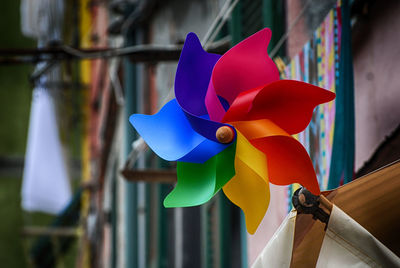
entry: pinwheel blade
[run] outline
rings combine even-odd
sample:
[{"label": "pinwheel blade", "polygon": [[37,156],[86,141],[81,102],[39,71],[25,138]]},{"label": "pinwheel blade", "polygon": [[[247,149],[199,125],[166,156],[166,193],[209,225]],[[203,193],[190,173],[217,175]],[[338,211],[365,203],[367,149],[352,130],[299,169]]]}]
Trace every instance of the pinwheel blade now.
[{"label": "pinwheel blade", "polygon": [[233,122],[232,123],[251,143],[251,144],[267,156],[267,165],[270,182],[277,185],[288,185],[294,183],[300,183],[317,196],[320,192],[319,186],[311,160],[307,152],[300,142],[295,139],[273,122],[267,119],[261,119],[260,120]]},{"label": "pinwheel blade", "polygon": [[319,195],[320,191],[318,181],[310,158],[307,152],[300,142],[290,136],[272,136],[264,138],[252,140],[251,143],[258,149],[268,155],[267,163],[270,182],[277,185],[288,185],[294,183],[299,183],[315,195]]},{"label": "pinwheel blade", "polygon": [[177,163],[177,167],[178,183],[165,199],[164,204],[165,207],[186,207],[200,205],[210,200],[235,174],[234,161],[236,148],[236,144],[232,143],[231,145],[219,154],[211,158],[203,164],[180,162]]},{"label": "pinwheel blade", "polygon": [[209,53],[204,51],[198,38],[194,33],[189,33],[186,38],[180,57],[175,78],[175,95],[178,102],[194,130],[208,139],[217,142],[215,134],[218,128],[225,125],[218,122],[209,120],[205,115],[207,115],[207,110],[205,104],[206,93],[214,66],[220,57],[220,55]]},{"label": "pinwheel blade", "polygon": [[216,95],[223,97],[225,99],[231,104],[239,93],[279,80],[279,73],[275,64],[268,54],[267,51],[268,44],[271,38],[271,29],[265,28],[242,41],[233,47],[221,57],[215,66],[212,75],[212,81]]},{"label": "pinwheel blade", "polygon": [[314,108],[318,105],[333,100],[336,95],[332,92],[310,84],[293,80],[281,80],[269,84],[260,89],[244,92],[238,96],[227,112],[224,117],[223,122],[240,121],[262,119],[266,118],[272,121],[280,127],[290,134],[295,134],[304,130],[310,122]]},{"label": "pinwheel blade", "polygon": [[175,79],[175,97],[182,108],[194,115],[201,116],[207,113],[204,101],[211,76],[211,74],[215,64],[221,56],[216,54],[208,53],[204,51],[198,38],[195,33],[189,33],[187,36],[182,50],[177,68]]},{"label": "pinwheel blade", "polygon": [[168,102],[156,115],[149,115],[135,114],[130,117],[131,123],[153,151],[162,158],[169,161],[175,161],[177,160],[198,163],[203,163],[226,148],[228,145],[223,144],[209,140],[204,137],[193,130],[185,115],[175,99]]},{"label": "pinwheel blade", "polygon": [[238,131],[236,158],[235,159],[235,168],[236,174],[223,188],[225,195],[235,204],[243,210],[245,217],[247,230],[250,234],[254,234],[257,228],[261,222],[268,208],[270,198],[269,191],[269,186],[267,177],[266,160],[265,155],[252,146],[242,134]]}]

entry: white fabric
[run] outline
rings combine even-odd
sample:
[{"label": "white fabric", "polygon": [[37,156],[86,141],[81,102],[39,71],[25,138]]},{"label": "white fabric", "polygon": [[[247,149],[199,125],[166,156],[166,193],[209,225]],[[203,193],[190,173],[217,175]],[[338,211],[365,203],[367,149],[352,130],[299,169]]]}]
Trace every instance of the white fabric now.
[{"label": "white fabric", "polygon": [[24,35],[29,37],[38,38],[44,33],[47,28],[47,21],[45,20],[46,16],[43,16],[43,10],[44,6],[42,0],[22,0],[20,8],[21,20],[21,30]]},{"label": "white fabric", "polygon": [[364,228],[341,210],[334,205],[330,218],[327,230],[325,235],[316,267],[320,268],[353,267],[400,267],[400,259],[373,236]]},{"label": "white fabric", "polygon": [[283,222],[265,247],[252,266],[254,268],[272,267],[276,267],[283,268],[290,267],[294,236],[295,224],[297,212],[293,209],[287,216]]},{"label": "white fabric", "polygon": [[[327,268],[350,267],[358,268],[369,267],[385,267],[391,268],[400,267],[400,259],[392,252],[373,236],[363,227],[337,207],[333,206],[328,226],[325,235],[316,266],[318,268]],[[290,267],[292,255],[296,217],[296,211],[292,211],[287,217],[256,260],[252,267],[255,268],[276,267],[283,268]]]},{"label": "white fabric", "polygon": [[288,213],[288,208],[287,204],[288,196],[288,191],[287,186],[283,186],[275,185],[270,183],[270,201],[268,209],[263,219],[254,235],[247,234],[247,240],[248,262],[249,266],[254,263],[257,258],[263,250],[265,246],[269,241],[285,219]]},{"label": "white fabric", "polygon": [[269,185],[270,200],[267,212],[264,217],[257,229],[257,231],[252,235],[247,233],[247,249],[248,266],[252,265],[263,250],[265,246],[274,234],[285,219],[288,213],[288,208],[287,204],[288,196],[288,191],[287,186],[275,185],[271,183]]},{"label": "white fabric", "polygon": [[40,211],[54,214],[58,213],[66,206],[70,199],[71,195],[70,187],[58,132],[56,121],[54,105],[51,97],[47,91],[42,89],[35,89],[32,102],[29,129],[22,188],[22,206],[24,210],[31,211]]},{"label": "white fabric", "polygon": [[54,40],[56,39],[60,39],[60,25],[63,15],[63,6],[64,8],[63,0],[21,0],[20,10],[21,26],[21,30],[24,35],[30,37],[40,39],[45,39],[49,38]]}]

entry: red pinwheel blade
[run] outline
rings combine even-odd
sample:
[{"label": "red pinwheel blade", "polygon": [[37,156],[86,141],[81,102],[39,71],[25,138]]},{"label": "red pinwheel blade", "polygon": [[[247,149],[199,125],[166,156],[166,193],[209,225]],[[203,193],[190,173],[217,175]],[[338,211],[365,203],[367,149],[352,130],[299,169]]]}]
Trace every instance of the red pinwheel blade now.
[{"label": "red pinwheel blade", "polygon": [[267,161],[269,177],[270,182],[277,185],[288,185],[294,183],[300,183],[315,195],[319,195],[320,191],[317,179],[311,160],[303,146],[295,139],[289,136],[274,136],[261,139],[252,140],[251,143],[258,149],[267,155]]},{"label": "red pinwheel blade", "polygon": [[290,134],[295,134],[304,130],[311,120],[313,109],[318,105],[335,99],[335,93],[307,83],[291,80],[281,80],[269,84],[264,87],[244,92],[239,95],[233,103],[223,118],[223,122],[264,119],[268,119],[272,121],[281,128]]}]

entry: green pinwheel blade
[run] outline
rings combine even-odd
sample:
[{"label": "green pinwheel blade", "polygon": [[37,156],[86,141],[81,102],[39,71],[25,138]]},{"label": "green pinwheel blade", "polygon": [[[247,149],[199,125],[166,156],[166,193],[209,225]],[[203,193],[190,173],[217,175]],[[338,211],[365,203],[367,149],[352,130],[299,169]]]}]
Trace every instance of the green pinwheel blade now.
[{"label": "green pinwheel blade", "polygon": [[177,162],[177,168],[178,182],[176,186],[164,200],[164,207],[186,207],[200,205],[210,200],[235,174],[234,166],[234,162],[236,147],[235,141],[233,144],[220,153],[211,158],[204,163],[197,163]]},{"label": "green pinwheel blade", "polygon": [[235,174],[235,166],[234,164],[236,152],[236,141],[232,143],[232,145],[227,148],[219,154],[216,155],[217,160],[216,171],[217,176],[215,190],[214,189],[214,194],[220,190]]}]

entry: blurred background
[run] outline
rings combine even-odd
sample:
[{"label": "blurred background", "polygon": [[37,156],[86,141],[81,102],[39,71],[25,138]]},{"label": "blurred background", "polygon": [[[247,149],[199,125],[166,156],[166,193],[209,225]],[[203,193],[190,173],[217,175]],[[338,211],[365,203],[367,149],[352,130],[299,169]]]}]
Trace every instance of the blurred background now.
[{"label": "blurred background", "polygon": [[396,0],[377,1],[369,0],[334,1],[329,0],[13,0],[2,1],[0,48],[0,262],[2,267],[245,267],[251,265],[291,208],[290,198],[297,186],[271,186],[271,205],[261,225],[254,235],[247,234],[242,212],[219,192],[209,203],[197,207],[169,209],[164,208],[162,202],[176,182],[175,163],[163,161],[151,152],[129,123],[128,118],[133,113],[154,114],[167,101],[174,97],[173,86],[177,63],[187,33],[195,31],[207,51],[222,54],[240,41],[265,27],[269,27],[273,34],[267,49],[280,70],[282,78],[301,80],[337,92],[337,101],[316,108],[310,126],[297,136],[311,156],[322,190],[335,188],[400,158],[400,88],[400,33],[400,2]]}]

